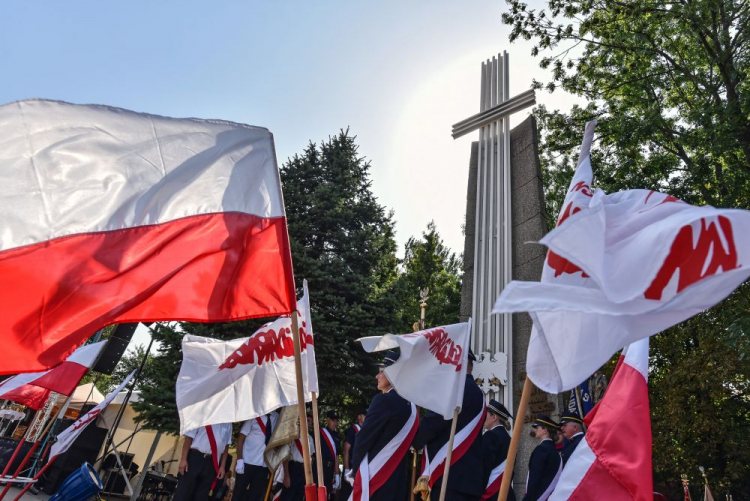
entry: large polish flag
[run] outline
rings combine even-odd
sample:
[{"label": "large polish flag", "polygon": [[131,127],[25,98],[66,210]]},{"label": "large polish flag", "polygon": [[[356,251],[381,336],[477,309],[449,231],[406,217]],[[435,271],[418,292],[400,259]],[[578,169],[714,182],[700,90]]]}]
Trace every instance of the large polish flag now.
[{"label": "large polish flag", "polygon": [[407,400],[417,405],[442,415],[446,419],[452,419],[455,409],[461,409],[466,377],[471,324],[471,318],[468,322],[433,328],[409,334],[398,335],[390,334],[366,337],[358,339],[366,352],[373,352],[399,348],[400,352],[399,360],[385,369],[385,373],[398,394]]},{"label": "large polish flag", "polygon": [[[199,336],[185,335],[182,344],[183,359],[176,385],[176,402],[180,419],[180,433],[208,425],[229,422],[239,422],[261,416],[281,407],[294,405],[298,403],[291,315],[285,315],[272,322],[264,325],[250,337],[224,341]],[[298,322],[305,402],[312,401],[312,392],[319,392],[307,282],[303,281],[303,296],[297,301],[298,313]]]},{"label": "large polish flag", "polygon": [[645,338],[627,347],[604,397],[586,417],[587,432],[568,461],[549,501],[604,499],[615,501],[626,500],[653,501],[652,442],[648,387],[648,365],[649,339]]},{"label": "large polish flag", "polygon": [[35,410],[39,410],[47,400],[52,391],[67,396],[71,395],[84,375],[94,365],[107,341],[101,341],[89,345],[81,346],[63,362],[54,368],[47,371],[20,374],[0,382],[0,399],[5,399],[22,404]]},{"label": "large polish flag", "polygon": [[[750,211],[689,205],[669,195],[649,190],[630,190],[609,194],[591,188],[592,177],[589,154],[585,154],[572,182],[558,226],[540,241],[550,248],[541,282],[513,282],[504,289],[494,308],[495,313],[530,312],[534,325],[527,356],[527,372],[532,381],[543,390],[556,394],[571,389],[589,377],[618,350],[638,340],[662,331],[689,318],[721,301],[750,276]],[[594,137],[592,124],[587,127],[587,136]]]},{"label": "large polish flag", "polygon": [[40,371],[58,364],[98,328],[115,323],[168,320],[221,321],[286,314],[295,308],[294,286],[283,200],[272,134],[263,128],[215,120],[175,119],[109,107],[34,100],[0,105],[0,263],[0,331],[4,348],[0,353],[0,374]]},{"label": "large polish flag", "polygon": [[61,454],[65,453],[72,445],[85,428],[98,418],[101,413],[124,388],[131,380],[137,371],[133,370],[117,388],[107,395],[103,401],[64,430],[57,436],[57,440],[52,446],[50,450],[50,456],[48,463]]}]

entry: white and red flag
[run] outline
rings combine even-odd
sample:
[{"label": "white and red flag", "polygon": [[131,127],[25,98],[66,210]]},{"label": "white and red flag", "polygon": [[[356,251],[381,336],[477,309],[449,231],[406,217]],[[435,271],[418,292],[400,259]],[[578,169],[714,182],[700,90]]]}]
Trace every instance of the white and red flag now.
[{"label": "white and red flag", "polygon": [[[570,187],[558,226],[540,241],[550,247],[541,282],[513,282],[502,292],[493,313],[530,312],[534,325],[527,356],[527,373],[536,386],[551,393],[558,393],[575,387],[597,370],[619,349],[645,337],[655,334],[687,319],[721,301],[750,276],[750,211],[691,206],[669,195],[649,190],[630,190],[607,195],[601,190],[591,190],[591,168],[587,147],[583,147],[581,161]],[[588,124],[584,146],[593,136],[593,124]]]},{"label": "white and red flag", "polygon": [[116,389],[109,393],[103,401],[64,430],[57,436],[57,441],[51,446],[49,462],[55,457],[67,451],[76,439],[89,424],[97,419],[100,414],[125,387],[135,375],[136,371],[134,369]]},{"label": "white and red flag", "polygon": [[47,371],[20,374],[0,382],[0,399],[5,399],[22,404],[35,410],[39,410],[47,400],[52,391],[67,396],[72,394],[82,378],[96,361],[107,341],[100,341],[89,345],[81,346],[64,361],[54,368]]},{"label": "white and red flag", "polygon": [[602,499],[617,501],[634,500],[653,501],[652,440],[648,388],[649,339],[645,338],[627,347],[603,398],[585,418],[588,430],[564,468],[550,501]]},{"label": "white and red flag", "polygon": [[40,371],[58,364],[98,328],[115,323],[167,320],[222,321],[287,314],[295,309],[294,285],[285,213],[272,135],[267,129],[222,121],[168,118],[102,106],[33,100],[0,105],[0,165],[2,210],[0,214],[0,330],[4,349],[0,354],[0,374]]},{"label": "white and red flag", "polygon": [[462,406],[467,369],[471,323],[470,319],[468,322],[432,328],[410,334],[398,335],[390,334],[360,338],[364,351],[371,352],[399,348],[400,356],[397,362],[385,369],[385,373],[397,393],[407,400],[417,405],[442,415],[446,419],[452,419],[454,410]]},{"label": "white and red flag", "polygon": [[[182,343],[183,359],[176,387],[176,401],[180,418],[180,433],[207,425],[229,422],[238,422],[264,415],[278,408],[298,404],[291,316],[285,315],[263,326],[250,337],[226,341],[191,335],[184,336]],[[306,281],[303,282],[304,294],[297,302],[299,333],[304,383],[305,401],[312,401],[311,392],[318,392],[317,370],[315,364],[314,338],[310,316],[309,298]]]}]

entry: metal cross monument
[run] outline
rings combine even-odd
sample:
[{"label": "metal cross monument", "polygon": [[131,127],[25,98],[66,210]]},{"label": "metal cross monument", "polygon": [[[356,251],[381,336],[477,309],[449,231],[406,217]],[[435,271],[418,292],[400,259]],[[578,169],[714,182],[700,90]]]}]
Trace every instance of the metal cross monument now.
[{"label": "metal cross monument", "polygon": [[509,99],[509,65],[507,51],[482,63],[480,103],[480,112],[454,125],[452,135],[454,139],[479,129],[479,149],[477,174],[472,307],[473,334],[471,347],[477,356],[474,372],[475,379],[481,380],[482,391],[490,398],[502,399],[508,409],[514,409],[512,367],[508,359],[512,352],[512,318],[511,314],[491,315],[494,303],[502,290],[512,280],[512,222],[510,144],[510,115],[535,104],[535,94],[532,89]]}]

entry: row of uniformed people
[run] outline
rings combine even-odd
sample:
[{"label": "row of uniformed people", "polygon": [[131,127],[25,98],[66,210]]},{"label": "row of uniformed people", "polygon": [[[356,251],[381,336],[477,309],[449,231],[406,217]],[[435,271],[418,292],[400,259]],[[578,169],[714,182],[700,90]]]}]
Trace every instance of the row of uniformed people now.
[{"label": "row of uniformed people", "polygon": [[[450,501],[469,501],[496,498],[500,485],[498,473],[506,458],[510,442],[509,431],[511,415],[503,405],[493,399],[486,407],[486,416],[483,422],[479,420],[484,408],[484,396],[471,375],[474,357],[471,353],[464,391],[464,399],[457,423],[457,435],[464,438],[454,445],[454,459],[450,471],[445,500]],[[383,369],[398,360],[398,352],[387,352],[376,378],[379,393],[373,400],[369,409],[360,411],[354,424],[346,431],[343,449],[336,431],[339,416],[334,412],[328,412],[326,426],[321,431],[321,454],[323,462],[324,482],[332,499],[336,488],[342,489],[337,498],[341,501],[349,499],[356,474],[364,461],[371,461],[403,431],[412,413],[412,405],[395,392]],[[583,436],[581,419],[572,414],[564,414],[560,426],[546,416],[538,416],[532,425],[532,435],[542,441],[531,456],[524,501],[544,500],[548,497],[563,465]],[[231,439],[231,423],[211,426],[217,451],[222,451],[218,464],[213,463],[207,427],[187,433],[180,466],[181,477],[175,497],[176,501],[206,500],[218,467],[220,479],[224,470],[228,445]],[[274,412],[264,417],[249,420],[243,424],[237,443],[238,459],[236,469],[237,476],[232,501],[254,501],[264,499],[269,475],[262,455],[279,415]],[[408,494],[406,470],[403,465],[407,444],[385,464],[368,465],[369,476],[378,480],[369,487],[371,501],[407,499]],[[413,449],[425,450],[427,458],[435,458],[446,451],[452,422],[429,410],[422,418],[411,442]],[[304,474],[301,444],[298,440],[292,448],[292,457],[277,477],[284,488],[274,499],[285,501],[298,501],[304,498]],[[439,499],[442,480],[441,469],[432,473],[429,479],[433,499]],[[570,440],[560,455],[555,446],[556,436],[562,425],[562,433]],[[340,482],[338,456],[343,453],[344,473],[350,482]],[[512,488],[507,499],[516,500]],[[378,476],[372,467],[383,469]]]},{"label": "row of uniformed people", "polygon": [[[510,420],[512,416],[502,404],[492,399],[487,406],[484,422],[480,421],[484,406],[484,396],[471,375],[475,355],[470,352],[461,411],[458,416],[453,455],[458,460],[452,461],[446,489],[445,501],[477,501],[496,498],[499,491],[502,472],[510,444]],[[533,433],[541,442],[530,458],[526,489],[523,501],[547,500],[563,465],[583,437],[583,422],[575,414],[565,413],[559,425],[546,416],[539,416],[532,424]],[[352,470],[356,472],[366,457],[372,459],[406,426],[411,412],[409,403],[395,392],[383,369],[398,360],[398,352],[387,352],[377,376],[377,387],[381,392],[372,400],[367,417],[357,437],[354,449]],[[436,458],[445,453],[450,436],[451,421],[429,410],[422,418],[412,444],[413,449],[426,451],[427,458]],[[384,482],[370,485],[369,497],[371,501],[390,501],[407,499],[406,468],[400,467],[389,471]],[[442,481],[442,466],[428,471],[432,499],[439,500]],[[568,442],[560,454],[556,448],[553,439],[560,429]],[[507,499],[516,500],[512,488]],[[369,475],[373,478],[372,466],[368,464]],[[483,426],[484,434],[477,432]]]}]

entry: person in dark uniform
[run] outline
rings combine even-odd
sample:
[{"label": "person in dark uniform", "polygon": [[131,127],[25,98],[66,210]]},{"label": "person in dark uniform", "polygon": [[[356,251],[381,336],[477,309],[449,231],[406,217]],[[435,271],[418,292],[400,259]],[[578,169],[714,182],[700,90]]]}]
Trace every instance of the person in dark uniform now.
[{"label": "person in dark uniform", "polygon": [[559,425],[546,415],[538,414],[532,425],[532,436],[540,440],[540,444],[533,450],[529,463],[529,468],[526,487],[526,494],[522,501],[545,501],[552,493],[562,471],[562,460],[555,446]]},{"label": "person in dark uniform", "polygon": [[[232,426],[230,422],[221,424],[210,425],[210,434],[206,426],[186,432],[179,467],[178,483],[174,497],[174,501],[207,501],[214,479],[223,480],[226,467],[228,445],[231,440]],[[215,458],[220,467],[217,473],[214,463],[214,455],[220,456]]]},{"label": "person in dark uniform", "polygon": [[[370,461],[393,439],[403,432],[416,408],[412,404],[396,393],[383,370],[397,361],[400,353],[392,351],[388,351],[385,356],[379,372],[376,376],[378,389],[381,393],[374,397],[369,407],[366,419],[357,435],[353,450],[350,479],[354,478],[365,460]],[[406,486],[407,478],[405,468],[395,467],[383,484],[375,490],[371,485],[369,496],[370,501],[405,501],[407,494]],[[395,454],[387,460],[390,465],[401,465],[408,449],[404,448],[400,458]],[[377,472],[368,467],[370,478]]]},{"label": "person in dark uniform", "polygon": [[[351,457],[357,434],[361,429],[366,417],[367,411],[366,409],[359,410],[354,423],[346,431],[343,445],[343,454],[344,476],[348,475],[351,469]],[[339,499],[341,501],[347,501],[352,491],[352,485],[345,481],[342,481]]]},{"label": "person in dark uniform", "polygon": [[561,453],[564,467],[576,448],[584,436],[583,421],[576,413],[566,412],[562,414],[560,422],[560,429],[563,435],[568,441]]},{"label": "person in dark uniform", "polygon": [[338,455],[341,450],[341,440],[336,430],[339,420],[338,414],[334,411],[329,411],[326,416],[327,420],[325,428],[321,428],[321,457],[323,469],[323,482],[327,490],[329,500],[333,500],[334,496],[334,475],[340,475],[340,467],[338,459]]},{"label": "person in dark uniform", "polygon": [[[471,374],[475,357],[470,350],[462,406],[457,420],[456,435],[467,426],[472,426],[468,438],[469,444],[467,449],[463,443],[459,451],[459,443],[455,443],[448,480],[445,501],[478,501],[484,492],[482,456],[482,429],[484,421],[484,396]],[[452,420],[445,420],[442,415],[428,411],[420,421],[419,429],[412,445],[417,452],[426,447],[429,458],[434,458],[438,451],[449,442]],[[442,476],[430,479],[431,489],[431,499],[440,499]]]},{"label": "person in dark uniform", "polygon": [[[484,426],[485,430],[482,440],[482,449],[485,492],[481,498],[485,499],[496,499],[499,491],[502,477],[498,476],[505,463],[511,440],[509,433],[511,414],[500,402],[492,399],[487,406],[487,412]],[[515,496],[511,485],[507,499],[509,501],[515,501]]]}]

